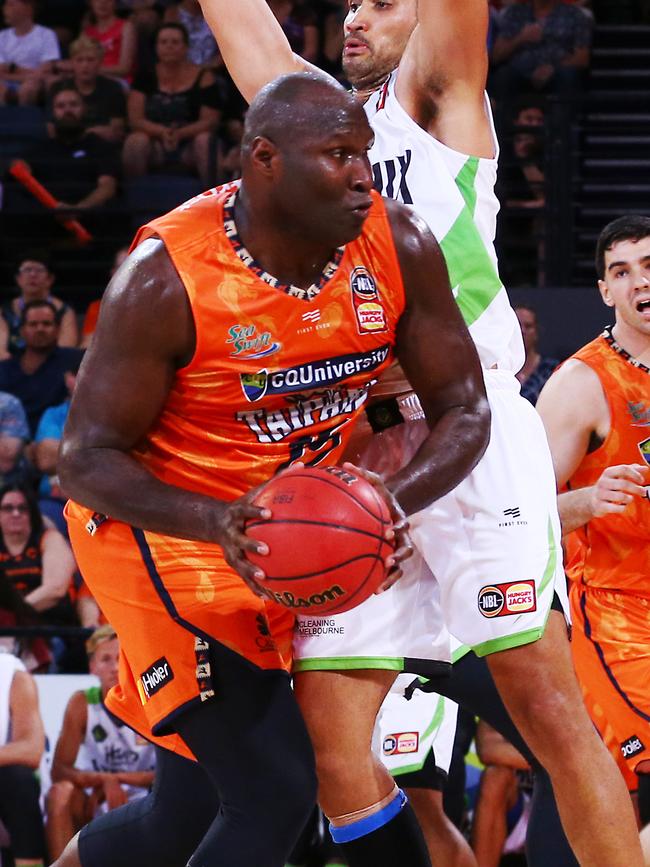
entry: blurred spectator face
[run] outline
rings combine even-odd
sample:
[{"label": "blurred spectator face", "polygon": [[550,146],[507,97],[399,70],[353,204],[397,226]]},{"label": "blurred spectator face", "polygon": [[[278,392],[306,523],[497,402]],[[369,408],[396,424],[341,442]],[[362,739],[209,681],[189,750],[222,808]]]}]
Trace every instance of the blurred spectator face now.
[{"label": "blurred spectator face", "polygon": [[99,642],[89,662],[89,671],[99,679],[103,694],[118,683],[119,640],[116,638]]},{"label": "blurred spectator face", "polygon": [[84,130],[84,106],[82,96],[75,90],[67,89],[59,92],[55,95],[52,105],[52,118],[57,136],[70,137],[81,135]]},{"label": "blurred spectator face", "polygon": [[102,55],[100,51],[84,50],[74,54],[71,58],[71,62],[75,81],[82,84],[92,83],[96,80],[101,65]]},{"label": "blurred spectator face", "polygon": [[44,263],[34,260],[26,259],[19,266],[16,277],[16,282],[21,291],[22,298],[27,301],[47,298],[49,294],[55,278]]},{"label": "blurred spectator face", "polygon": [[182,62],[186,58],[188,46],[181,31],[175,28],[163,27],[159,32],[156,41],[156,54],[158,59],[161,63],[176,64]]},{"label": "blurred spectator face", "polygon": [[[513,145],[516,156],[522,159],[530,158],[537,155],[541,149],[542,139],[541,135],[534,132],[519,132],[514,135],[513,141]],[[515,123],[515,127],[543,127],[544,121],[544,117],[542,109],[534,106],[530,106],[522,109],[517,116]]]},{"label": "blurred spectator face", "polygon": [[527,355],[531,352],[536,351],[538,338],[538,331],[536,315],[533,311],[525,307],[516,307],[515,312],[519,321],[526,353]]},{"label": "blurred spectator face", "polygon": [[59,334],[59,330],[54,311],[48,306],[38,307],[27,310],[25,320],[21,328],[21,335],[26,343],[26,348],[42,352],[51,350],[56,347]]},{"label": "blurred spectator face", "polygon": [[8,27],[15,27],[32,20],[34,16],[33,7],[31,3],[20,0],[5,0],[3,7],[3,12],[5,21]]},{"label": "blurred spectator face", "polygon": [[27,502],[23,494],[19,491],[8,491],[4,496],[0,504],[0,526],[3,536],[29,535],[31,528],[29,509]]},{"label": "blurred spectator face", "polygon": [[90,9],[97,19],[107,18],[113,15],[115,11],[115,4],[114,0],[90,0]]},{"label": "blurred spectator face", "polygon": [[351,6],[344,23],[344,42],[342,62],[345,75],[352,85],[356,87],[372,85],[395,69],[398,65],[409,38],[417,22],[417,0],[396,0],[388,6],[381,6],[373,0],[359,0]]}]

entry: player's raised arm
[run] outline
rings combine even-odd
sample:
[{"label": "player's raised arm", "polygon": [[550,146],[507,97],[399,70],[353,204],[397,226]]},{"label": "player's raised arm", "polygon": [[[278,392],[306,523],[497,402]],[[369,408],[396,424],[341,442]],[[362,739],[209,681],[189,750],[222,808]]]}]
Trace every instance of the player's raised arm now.
[{"label": "player's raised arm", "polygon": [[454,488],[477,464],[489,442],[490,414],[478,355],[453,297],[443,256],[433,236],[422,220],[404,206],[391,202],[388,206],[405,288],[407,305],[398,327],[396,348],[399,360],[421,403],[431,432],[409,465],[389,480],[389,486],[408,515],[415,512]]},{"label": "player's raised arm", "polygon": [[232,504],[161,482],[132,456],[163,409],[177,369],[188,363],[194,353],[194,325],[186,292],[161,240],[151,239],[140,244],[114,276],[104,297],[97,332],[81,368],[62,442],[59,473],[65,493],[83,506],[140,528],[180,538],[202,540],[222,544],[227,560],[246,579],[253,578],[254,566],[231,552],[249,548],[242,531],[245,519],[262,513],[243,498]]},{"label": "player's raised arm", "polygon": [[396,93],[403,106],[416,121],[449,147],[477,156],[490,158],[494,156],[493,137],[485,110],[484,93],[488,69],[487,38],[489,18],[487,0],[427,0],[418,4],[418,23],[408,43],[400,64]]},{"label": "player's raised arm", "polygon": [[306,70],[325,74],[294,53],[280,25],[265,0],[200,0],[203,14],[217,41],[221,55],[234,82],[245,99],[250,102],[264,85],[283,74]]}]

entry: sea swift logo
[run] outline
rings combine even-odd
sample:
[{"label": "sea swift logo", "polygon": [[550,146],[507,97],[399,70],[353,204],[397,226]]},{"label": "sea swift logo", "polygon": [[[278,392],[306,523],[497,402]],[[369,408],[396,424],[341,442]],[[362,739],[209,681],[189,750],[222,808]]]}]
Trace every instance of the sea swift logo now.
[{"label": "sea swift logo", "polygon": [[249,402],[255,402],[268,395],[284,395],[333,385],[357,374],[372,372],[383,364],[389,356],[391,346],[387,344],[370,351],[340,356],[316,362],[311,362],[282,370],[273,372],[262,370],[255,374],[239,374],[243,393]]},{"label": "sea swift logo", "polygon": [[650,427],[650,407],[646,406],[642,401],[636,402],[628,401],[627,405],[632,421],[632,426],[637,427]]},{"label": "sea swift logo", "polygon": [[233,357],[245,359],[255,359],[265,357],[278,351],[281,347],[281,343],[273,340],[270,331],[258,332],[255,325],[247,325],[235,324],[228,329],[228,338],[225,344],[233,346],[233,351],[229,354]]},{"label": "sea swift logo", "polygon": [[174,679],[174,674],[166,658],[162,657],[151,665],[139,678],[137,684],[141,699],[143,704],[172,680]]}]

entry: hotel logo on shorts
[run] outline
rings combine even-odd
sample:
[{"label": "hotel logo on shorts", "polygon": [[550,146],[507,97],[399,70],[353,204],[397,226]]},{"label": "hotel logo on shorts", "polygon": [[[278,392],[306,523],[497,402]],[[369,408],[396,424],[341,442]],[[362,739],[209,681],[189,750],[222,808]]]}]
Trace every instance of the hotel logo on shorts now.
[{"label": "hotel logo on shorts", "polygon": [[162,657],[152,664],[140,677],[137,682],[138,691],[143,704],[172,680],[175,678],[171,667],[165,657]]},{"label": "hotel logo on shorts", "polygon": [[358,330],[360,334],[385,332],[387,328],[384,308],[380,302],[375,280],[365,267],[359,266],[354,268],[350,276],[350,283],[352,294],[352,300],[357,320]]},{"label": "hotel logo on shorts", "polygon": [[484,617],[489,618],[528,613],[536,611],[536,590],[534,581],[523,581],[501,584],[488,585],[480,589],[478,596],[478,607],[480,612]]},{"label": "hotel logo on shorts", "polygon": [[650,464],[650,437],[637,444],[641,455],[644,460],[647,464]]},{"label": "hotel logo on shorts", "polygon": [[417,753],[419,746],[419,732],[403,732],[386,735],[383,741],[382,748],[384,755],[399,755],[413,753]]}]

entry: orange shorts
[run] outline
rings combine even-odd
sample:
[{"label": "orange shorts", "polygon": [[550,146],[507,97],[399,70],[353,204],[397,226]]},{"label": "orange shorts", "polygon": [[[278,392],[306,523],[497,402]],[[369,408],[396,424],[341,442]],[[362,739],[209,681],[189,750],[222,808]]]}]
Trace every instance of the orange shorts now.
[{"label": "orange shorts", "polygon": [[173,731],[172,719],[179,713],[214,696],[208,642],[214,640],[262,669],[290,670],[294,616],[279,605],[259,599],[224,561],[221,547],[214,544],[184,540],[143,531],[111,519],[105,519],[91,536],[86,526],[93,513],[71,502],[65,507],[71,543],[83,578],[119,638],[121,649],[119,683],[108,695],[106,704],[113,713],[141,734],[173,751],[193,758],[190,750]]},{"label": "orange shorts", "polygon": [[639,788],[635,770],[639,763],[650,758],[650,603],[650,599],[614,591],[589,588],[572,582],[570,592],[571,613],[573,623],[572,650],[573,660],[588,711],[601,736],[620,767],[630,792]]}]

